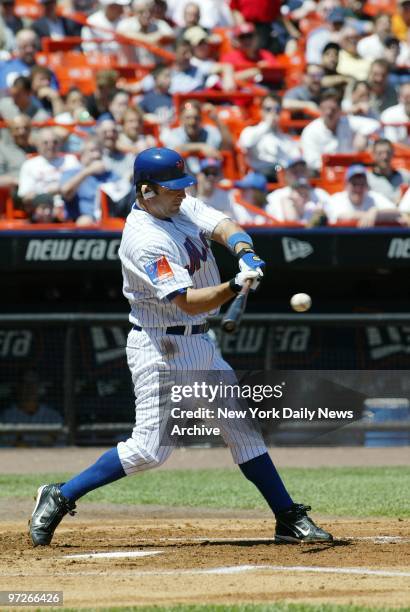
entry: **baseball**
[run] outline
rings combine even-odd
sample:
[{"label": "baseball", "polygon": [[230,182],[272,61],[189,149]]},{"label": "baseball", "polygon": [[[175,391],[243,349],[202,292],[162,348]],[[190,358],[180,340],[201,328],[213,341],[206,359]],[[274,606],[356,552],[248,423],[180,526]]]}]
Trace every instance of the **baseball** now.
[{"label": "baseball", "polygon": [[293,295],[290,301],[290,304],[293,310],[297,312],[306,312],[311,308],[312,302],[311,298],[308,294],[304,293],[298,293]]}]

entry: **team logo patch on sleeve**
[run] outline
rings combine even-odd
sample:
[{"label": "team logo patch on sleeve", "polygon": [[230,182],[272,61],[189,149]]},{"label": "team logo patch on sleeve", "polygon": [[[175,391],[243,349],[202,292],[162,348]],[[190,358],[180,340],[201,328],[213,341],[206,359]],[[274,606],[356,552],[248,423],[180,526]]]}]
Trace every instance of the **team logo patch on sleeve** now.
[{"label": "team logo patch on sleeve", "polygon": [[174,275],[170,265],[166,257],[162,255],[161,257],[151,262],[147,263],[144,267],[147,274],[153,284],[158,284],[173,277]]}]

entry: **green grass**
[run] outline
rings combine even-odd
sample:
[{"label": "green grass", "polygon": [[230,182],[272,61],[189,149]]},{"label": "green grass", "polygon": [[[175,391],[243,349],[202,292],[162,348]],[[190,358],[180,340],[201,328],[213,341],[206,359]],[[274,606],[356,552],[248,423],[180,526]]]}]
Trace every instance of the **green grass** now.
[{"label": "green grass", "polygon": [[[79,609],[63,608],[53,609],[57,612],[76,612],[79,610],[86,610],[90,612],[194,612],[368,612],[377,610],[381,612],[409,612],[410,608],[406,607],[398,608],[388,608],[384,607],[374,608],[352,605],[288,603],[277,602],[269,604],[261,604],[209,605],[180,605],[166,606],[118,607],[100,608],[96,609],[92,608],[83,608]],[[51,612],[49,608],[45,608],[40,611]]]},{"label": "green grass", "polygon": [[[410,517],[410,490],[409,485],[410,467],[375,467],[371,468],[327,468],[307,469],[291,468],[280,470],[290,492],[296,501],[312,505],[315,512],[324,514],[359,517],[363,516]],[[249,509],[266,508],[265,503],[253,485],[246,480],[237,469],[209,469],[205,470],[149,471],[130,478],[123,479],[89,494],[83,501],[104,502],[124,504],[201,507],[235,509]],[[47,482],[60,482],[65,480],[69,474],[0,475],[0,498],[23,498],[32,497],[38,485]]]}]

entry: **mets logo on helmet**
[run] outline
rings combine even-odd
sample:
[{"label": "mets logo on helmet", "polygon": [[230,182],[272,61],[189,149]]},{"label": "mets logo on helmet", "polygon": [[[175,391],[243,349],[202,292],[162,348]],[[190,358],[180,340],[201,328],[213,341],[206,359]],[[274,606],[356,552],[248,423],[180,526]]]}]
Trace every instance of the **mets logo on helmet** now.
[{"label": "mets logo on helmet", "polygon": [[179,170],[183,170],[184,166],[184,161],[181,159],[176,162],[176,166]]}]

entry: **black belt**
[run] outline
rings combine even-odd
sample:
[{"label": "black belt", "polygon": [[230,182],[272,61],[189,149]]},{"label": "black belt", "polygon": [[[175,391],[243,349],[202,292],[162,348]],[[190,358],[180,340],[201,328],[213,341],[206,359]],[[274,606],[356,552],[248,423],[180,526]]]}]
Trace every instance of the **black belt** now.
[{"label": "black belt", "polygon": [[[187,335],[196,334],[206,333],[209,329],[209,323],[204,323],[204,324],[188,326],[172,326],[165,328],[165,334],[170,335],[184,335],[187,333]],[[142,326],[134,325],[132,329],[136,331],[142,331]],[[189,332],[187,332],[188,329],[191,328]]]}]

